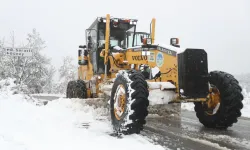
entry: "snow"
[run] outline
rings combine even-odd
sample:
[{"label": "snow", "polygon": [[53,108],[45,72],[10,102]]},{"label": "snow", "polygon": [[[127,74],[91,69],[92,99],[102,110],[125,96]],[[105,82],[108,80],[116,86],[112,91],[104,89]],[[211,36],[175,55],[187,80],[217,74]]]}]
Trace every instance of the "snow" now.
[{"label": "snow", "polygon": [[161,88],[161,84],[160,83],[162,82],[147,82],[149,89],[160,89]]},{"label": "snow", "polygon": [[194,103],[190,102],[191,103],[183,103],[182,102],[181,107],[183,110],[194,111]]},{"label": "snow", "polygon": [[210,141],[205,140],[201,139],[194,138],[183,135],[182,137],[193,141],[198,142],[202,144],[210,146],[220,150],[230,150],[228,148],[220,146],[219,144],[210,142]]},{"label": "snow", "polygon": [[118,138],[110,135],[113,130],[111,125],[107,118],[108,118],[109,111],[104,108],[99,108],[95,109],[92,107],[85,104],[83,100],[79,99],[68,99],[62,98],[49,102],[44,106],[37,106],[33,103],[28,101],[27,96],[19,94],[13,95],[11,89],[14,85],[1,88],[0,97],[0,150],[53,150],[57,149],[64,150],[92,149],[105,150],[117,150],[117,148],[126,150],[128,149],[163,150],[164,148],[149,142],[147,138],[140,135],[133,134],[133,135],[122,136],[122,138]]},{"label": "snow", "polygon": [[151,69],[152,71],[152,75],[154,79],[155,77],[160,71],[160,70],[157,66]]},{"label": "snow", "polygon": [[186,49],[187,48],[183,48],[175,47],[171,45],[161,44],[157,44],[160,46],[167,49],[172,50],[177,52],[177,54],[184,52]]},{"label": "snow", "polygon": [[113,47],[113,49],[118,50],[123,50],[120,46],[117,46]]},{"label": "snow", "polygon": [[159,89],[154,89],[149,91],[149,95],[148,100],[149,98],[149,104],[151,105],[166,104],[172,100],[176,97],[176,93],[173,91],[163,91]]},{"label": "snow", "polygon": [[176,86],[169,82],[162,82],[161,85],[161,90],[168,89],[175,89],[176,87]]},{"label": "snow", "polygon": [[37,94],[29,94],[32,96],[49,96],[62,97],[66,97],[66,95],[64,94],[54,94],[44,93],[41,93]]},{"label": "snow", "polygon": [[248,149],[250,148],[250,142],[245,139],[240,139],[236,138],[226,135],[217,135],[209,134],[205,133],[204,136],[210,139],[218,141],[222,141],[222,140],[228,143],[231,143],[235,145],[241,145]]},{"label": "snow", "polygon": [[148,100],[149,98],[149,103],[150,105],[167,104],[172,100],[174,100],[177,96],[175,92],[167,90],[168,89],[175,89],[176,87],[172,83],[168,82],[147,82],[147,83],[149,87],[149,95]]},{"label": "snow", "polygon": [[8,91],[8,93],[12,91],[13,89],[14,87],[15,89],[14,79],[8,78],[5,80],[0,80],[0,90],[1,92]]},{"label": "snow", "polygon": [[249,104],[245,104],[243,109],[241,111],[243,117],[247,117],[250,118],[250,105]]},{"label": "snow", "polygon": [[149,87],[149,89],[159,89],[163,90],[166,89],[175,89],[176,88],[175,85],[174,85],[170,82],[147,82],[147,83]]},{"label": "snow", "polygon": [[[250,97],[248,94],[248,97],[245,97],[243,101],[243,105],[244,105],[243,109],[241,110],[242,116],[250,118]],[[249,94],[250,94],[250,92],[248,93]]]}]

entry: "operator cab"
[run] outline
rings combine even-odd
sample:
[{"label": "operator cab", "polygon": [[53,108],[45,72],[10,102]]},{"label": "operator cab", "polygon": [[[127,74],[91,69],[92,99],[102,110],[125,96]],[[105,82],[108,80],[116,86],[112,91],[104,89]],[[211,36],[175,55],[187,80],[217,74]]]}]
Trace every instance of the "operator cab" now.
[{"label": "operator cab", "polygon": [[[141,39],[143,38],[147,38],[151,35],[150,34],[142,32],[136,32],[136,28],[137,20],[135,19],[112,18],[111,18],[110,21],[110,40],[109,42],[111,51],[115,46],[119,46],[122,49],[126,49],[130,47],[138,46],[142,45]],[[106,18],[104,17],[98,17],[93,23],[86,31],[86,37],[87,49],[89,53],[90,57],[90,60],[93,66],[94,75],[95,74],[103,74],[105,71],[104,61],[104,57],[100,57],[100,55],[101,51],[105,48],[105,44],[106,24]]]}]

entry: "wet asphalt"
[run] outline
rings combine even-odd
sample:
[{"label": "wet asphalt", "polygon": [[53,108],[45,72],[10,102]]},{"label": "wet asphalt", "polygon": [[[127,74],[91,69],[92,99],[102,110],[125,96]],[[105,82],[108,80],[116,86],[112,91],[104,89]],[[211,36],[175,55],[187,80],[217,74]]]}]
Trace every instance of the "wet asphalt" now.
[{"label": "wet asphalt", "polygon": [[226,130],[221,130],[205,128],[199,121],[196,117],[195,112],[186,111],[182,110],[180,117],[158,117],[152,116],[154,117],[149,116],[147,119],[147,123],[143,132],[142,131],[142,135],[147,136],[155,142],[163,146],[167,149],[190,150],[212,150],[221,149],[250,150],[250,119],[246,118],[239,118],[237,123],[232,126]]}]

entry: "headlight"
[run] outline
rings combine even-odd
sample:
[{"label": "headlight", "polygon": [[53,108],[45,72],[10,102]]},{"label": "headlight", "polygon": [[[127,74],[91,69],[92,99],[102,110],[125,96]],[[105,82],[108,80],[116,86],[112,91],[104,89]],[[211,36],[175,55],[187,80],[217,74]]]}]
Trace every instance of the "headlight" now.
[{"label": "headlight", "polygon": [[178,45],[179,43],[179,39],[177,38],[171,38],[170,40],[170,44],[173,45]]}]

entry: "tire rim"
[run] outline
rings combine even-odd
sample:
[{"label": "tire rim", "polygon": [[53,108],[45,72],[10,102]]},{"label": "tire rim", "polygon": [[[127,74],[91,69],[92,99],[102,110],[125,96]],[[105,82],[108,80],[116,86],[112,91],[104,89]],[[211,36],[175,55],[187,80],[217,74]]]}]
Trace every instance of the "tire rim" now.
[{"label": "tire rim", "polygon": [[120,120],[125,110],[126,96],[125,89],[123,85],[121,84],[117,87],[116,92],[114,96],[114,113],[117,120]]},{"label": "tire rim", "polygon": [[221,100],[220,93],[219,89],[216,86],[212,85],[211,86],[209,90],[208,99],[208,100],[205,104],[204,108],[205,107],[206,108],[205,112],[209,115],[213,115],[217,113],[219,109]]}]

